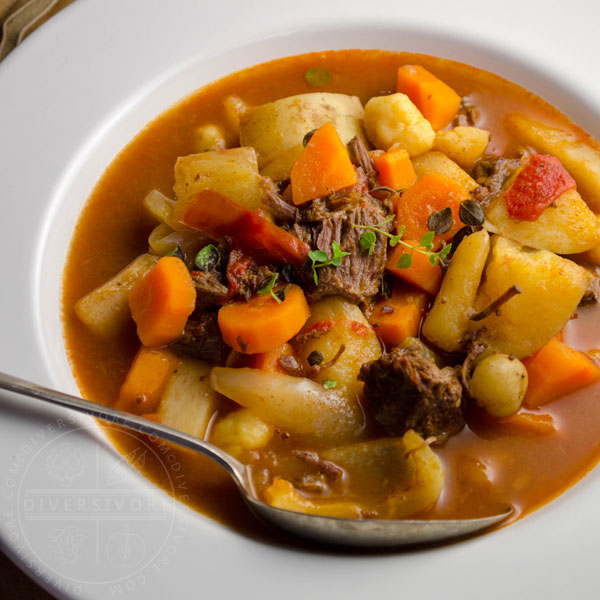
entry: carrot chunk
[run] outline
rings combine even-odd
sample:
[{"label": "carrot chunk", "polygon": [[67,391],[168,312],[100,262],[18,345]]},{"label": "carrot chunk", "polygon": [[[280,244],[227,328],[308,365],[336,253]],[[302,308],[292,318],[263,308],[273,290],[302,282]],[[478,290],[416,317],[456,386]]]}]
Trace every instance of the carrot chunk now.
[{"label": "carrot chunk", "polygon": [[346,148],[337,133],[333,124],[329,122],[316,130],[293,165],[290,176],[291,180],[292,198],[294,204],[299,205],[316,198],[328,195],[339,190],[357,183],[357,175]]},{"label": "carrot chunk", "polygon": [[406,94],[429,122],[435,131],[441,129],[449,124],[456,114],[461,102],[461,97],[451,88],[420,65],[404,65],[398,69],[397,86],[397,91]]},{"label": "carrot chunk", "polygon": [[497,422],[502,428],[517,432],[533,435],[549,435],[557,432],[552,415],[546,414],[537,414],[524,411],[520,411],[509,417],[498,419]]},{"label": "carrot chunk", "polygon": [[374,163],[379,175],[379,184],[397,190],[405,189],[412,185],[416,179],[416,174],[408,153],[404,148],[395,148],[383,154],[379,155],[374,158]]},{"label": "carrot chunk", "polygon": [[155,413],[168,379],[177,368],[179,361],[175,354],[167,350],[142,347],[136,355],[120,391],[115,407],[128,412],[138,414]]},{"label": "carrot chunk", "polygon": [[[432,266],[427,256],[417,251],[413,251],[412,256],[412,264],[407,268],[399,268],[397,265],[400,258],[405,252],[410,252],[409,249],[400,244],[393,248],[388,257],[386,268],[391,274],[405,281],[418,287],[431,295],[436,295],[440,288],[442,279],[442,269],[438,264]],[[415,247],[420,247],[417,242],[409,241],[405,242]]]},{"label": "carrot chunk", "polygon": [[287,288],[284,300],[279,303],[270,295],[256,295],[248,301],[233,302],[222,307],[218,313],[218,323],[225,343],[242,353],[247,354],[265,353],[277,348],[289,340],[300,331],[310,315],[310,310],[302,289],[296,285],[292,285]]},{"label": "carrot chunk", "polygon": [[173,341],[181,335],[188,318],[195,308],[196,293],[192,278],[183,261],[175,257],[162,257],[150,271],[133,286],[128,295],[128,301],[132,316],[136,323],[138,336],[143,344],[150,347],[163,346]]},{"label": "carrot chunk", "polygon": [[428,300],[427,295],[423,292],[414,288],[401,285],[395,285],[391,297],[382,299],[376,302],[373,311],[369,320],[382,340],[389,346],[399,345],[406,337],[417,337],[421,320],[426,309]]},{"label": "carrot chunk", "polygon": [[406,239],[419,240],[429,231],[428,220],[432,213],[450,207],[452,214],[452,227],[445,233],[434,237],[434,248],[440,248],[442,241],[449,241],[462,226],[459,217],[460,202],[470,197],[468,191],[449,177],[433,172],[427,174],[406,190],[398,200],[397,209],[397,224],[399,228],[404,226],[404,235]]},{"label": "carrot chunk", "polygon": [[576,183],[557,158],[550,155],[532,154],[529,161],[519,173],[513,183],[505,194],[508,212],[512,218],[530,221],[536,221],[544,210],[562,194],[566,191],[575,187]]},{"label": "carrot chunk", "polygon": [[263,353],[248,355],[244,355],[244,359],[239,366],[258,369],[273,373],[278,373],[289,374],[289,372],[281,366],[280,359],[285,356],[290,357],[296,357],[292,347],[288,342],[272,350]]},{"label": "carrot chunk", "polygon": [[523,405],[528,408],[536,408],[548,403],[553,400],[596,382],[600,380],[600,369],[589,357],[557,340],[553,339],[546,343],[537,353],[523,360],[527,369],[529,381],[527,392],[523,401]]}]

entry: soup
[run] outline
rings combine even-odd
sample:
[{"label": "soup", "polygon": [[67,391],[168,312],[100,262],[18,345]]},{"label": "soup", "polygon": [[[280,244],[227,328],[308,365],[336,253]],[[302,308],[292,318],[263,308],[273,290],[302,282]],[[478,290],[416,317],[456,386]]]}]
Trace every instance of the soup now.
[{"label": "soup", "polygon": [[[510,503],[514,519],[551,500],[582,477],[599,460],[600,440],[594,425],[600,416],[596,385],[600,371],[589,354],[597,338],[594,283],[600,237],[596,215],[600,208],[600,161],[594,140],[541,98],[493,74],[443,59],[406,53],[353,50],[307,54],[278,60],[235,73],[196,92],[153,121],[114,159],[92,192],[75,230],[64,273],[63,307],[66,347],[83,396],[149,417],[214,442],[249,465],[258,495],[275,506],[318,514],[359,518],[463,518],[487,515]],[[236,490],[219,467],[175,447],[188,486],[190,506],[237,529],[250,527]],[[160,486],[167,487],[156,464],[148,462],[142,471]],[[133,449],[130,437],[109,434],[125,454]]]}]

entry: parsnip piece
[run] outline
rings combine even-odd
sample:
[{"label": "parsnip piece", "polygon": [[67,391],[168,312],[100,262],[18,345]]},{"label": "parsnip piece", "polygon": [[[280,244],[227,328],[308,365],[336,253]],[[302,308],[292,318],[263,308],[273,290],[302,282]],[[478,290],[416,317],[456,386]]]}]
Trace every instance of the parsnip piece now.
[{"label": "parsnip piece", "polygon": [[261,178],[259,174],[256,153],[254,149],[249,147],[243,147],[211,152],[207,152],[179,157],[175,165],[175,182],[174,189],[177,199],[173,215],[177,220],[189,205],[192,197],[203,189],[212,189],[226,196],[235,202],[249,209],[266,208],[262,201],[264,193],[260,184]]},{"label": "parsnip piece", "polygon": [[161,423],[200,438],[204,438],[209,421],[217,409],[218,405],[218,397],[208,383],[208,377],[211,367],[205,362],[188,358],[182,358],[179,366],[168,382],[157,410]]},{"label": "parsnip piece", "polygon": [[298,336],[299,341],[303,339],[303,332],[309,331],[317,324],[324,324],[319,335],[314,337],[307,336],[306,340],[297,344],[298,357],[303,361],[307,361],[309,354],[318,350],[323,356],[323,362],[328,362],[334,358],[343,344],[344,350],[334,365],[319,371],[315,378],[320,383],[326,380],[335,381],[337,390],[343,391],[349,398],[353,398],[361,391],[364,384],[356,380],[361,366],[366,361],[378,359],[381,355],[381,348],[375,332],[364,316],[358,306],[340,297],[327,297],[311,305],[311,315]]},{"label": "parsnip piece", "polygon": [[573,134],[541,124],[521,114],[513,113],[506,118],[506,126],[509,132],[516,137],[522,145],[533,147],[537,152],[550,154],[559,159],[575,180],[579,191],[583,199],[594,213],[600,213],[600,153],[589,145],[576,139]]},{"label": "parsnip piece", "polygon": [[584,202],[575,188],[562,193],[549,207],[544,210],[536,221],[525,221],[513,218],[509,215],[504,194],[497,197],[491,202],[486,212],[486,218],[499,233],[520,243],[534,248],[545,249],[558,254],[571,254],[583,252],[600,245],[600,225],[597,218]]},{"label": "parsnip piece", "polygon": [[498,311],[479,321],[471,321],[471,330],[481,330],[481,339],[489,343],[493,350],[523,358],[538,350],[561,330],[572,315],[593,277],[588,271],[571,261],[544,250],[536,250],[524,247],[504,237],[493,235],[490,258],[485,270],[484,280],[475,303],[475,310],[479,311],[490,305],[513,285],[518,285],[522,291],[502,305]]},{"label": "parsnip piece", "polygon": [[222,419],[216,423],[212,431],[210,441],[235,457],[240,457],[244,451],[258,449],[264,447],[272,437],[272,432],[271,428],[248,409],[241,409],[230,413]]},{"label": "parsnip piece", "polygon": [[480,128],[463,126],[458,126],[453,129],[438,131],[435,138],[433,149],[441,152],[447,156],[461,167],[465,169],[471,168],[475,162],[484,152],[489,142],[490,136],[489,132]]},{"label": "parsnip piece", "polygon": [[223,102],[224,115],[229,129],[234,136],[238,137],[240,132],[240,121],[248,109],[247,104],[237,95],[234,94],[227,97]]},{"label": "parsnip piece", "polygon": [[75,304],[75,311],[79,319],[98,335],[105,337],[117,334],[131,318],[127,300],[128,293],[132,286],[152,268],[161,257],[143,253],[108,281],[83,297]]},{"label": "parsnip piece", "polygon": [[339,136],[345,144],[357,135],[365,140],[362,128],[363,108],[358,97],[341,94],[319,92],[304,94],[288,97],[248,109],[240,118],[240,141],[243,146],[251,146],[256,149],[261,172],[275,180],[287,179],[294,161],[302,149],[303,138],[309,132],[329,122],[333,123]]},{"label": "parsnip piece", "polygon": [[413,166],[418,177],[421,178],[427,174],[433,172],[439,173],[452,179],[469,191],[475,189],[479,185],[469,175],[454,162],[443,153],[436,151],[432,151],[413,159]]},{"label": "parsnip piece", "polygon": [[367,136],[373,145],[378,149],[386,150],[394,144],[398,144],[408,152],[411,157],[420,155],[432,148],[435,137],[434,130],[417,108],[405,94],[397,93],[389,95],[371,98],[365,106],[364,119],[364,124]]},{"label": "parsnip piece", "polygon": [[422,332],[425,337],[441,349],[451,352],[458,351],[469,329],[469,322],[470,312],[474,304],[483,271],[490,247],[489,234],[483,229],[466,237],[457,248],[453,256],[436,299],[423,324]]},{"label": "parsnip piece", "polygon": [[315,441],[331,443],[339,443],[350,440],[360,432],[364,424],[364,419],[361,409],[356,400],[347,398],[342,391],[334,389],[325,389],[319,384],[308,379],[277,373],[270,373],[257,369],[214,367],[210,376],[210,384],[213,389],[241,405],[252,410],[259,418],[269,424],[289,432]]},{"label": "parsnip piece", "polygon": [[[212,124],[197,127],[193,134],[194,145],[194,149],[196,153],[222,150],[226,148],[226,141],[222,129],[216,125]],[[239,121],[238,123],[238,130],[239,128]]]},{"label": "parsnip piece", "polygon": [[182,229],[187,229],[173,218],[173,212],[176,202],[155,189],[150,191],[145,197],[143,201],[143,204],[150,214],[156,218],[159,222],[166,225],[171,229],[175,230]]}]

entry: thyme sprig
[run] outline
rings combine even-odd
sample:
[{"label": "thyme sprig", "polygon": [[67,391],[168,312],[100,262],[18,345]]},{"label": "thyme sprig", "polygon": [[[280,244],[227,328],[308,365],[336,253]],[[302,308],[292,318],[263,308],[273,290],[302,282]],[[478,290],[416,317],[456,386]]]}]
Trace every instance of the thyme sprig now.
[{"label": "thyme sprig", "polygon": [[328,258],[326,253],[321,250],[314,250],[309,252],[308,255],[312,262],[312,268],[315,285],[318,285],[318,278],[317,269],[328,266],[339,267],[344,257],[349,255],[352,253],[342,251],[338,243],[334,241],[331,242],[332,250],[332,254],[331,258]]},{"label": "thyme sprig", "polygon": [[257,291],[257,294],[262,295],[270,295],[278,304],[282,303],[285,298],[286,293],[289,285],[285,288],[281,289],[276,292],[274,291],[274,287],[279,276],[279,273],[274,273],[263,287]]}]

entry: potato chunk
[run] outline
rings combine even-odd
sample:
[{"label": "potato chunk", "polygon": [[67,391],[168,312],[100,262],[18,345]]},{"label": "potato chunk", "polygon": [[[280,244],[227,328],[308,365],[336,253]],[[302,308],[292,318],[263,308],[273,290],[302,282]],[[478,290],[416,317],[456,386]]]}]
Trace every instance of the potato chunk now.
[{"label": "potato chunk", "polygon": [[262,201],[264,194],[261,184],[261,178],[258,172],[258,165],[255,149],[248,147],[243,147],[211,152],[206,152],[179,157],[175,165],[175,180],[174,189],[177,199],[173,214],[176,219],[182,214],[189,205],[192,197],[197,193],[206,189],[210,189],[220,193],[248,209],[266,208]]},{"label": "potato chunk", "polygon": [[208,378],[210,371],[210,366],[205,362],[188,358],[182,358],[176,372],[170,377],[157,410],[161,423],[200,438],[204,438],[209,422],[219,405],[218,396],[209,385]]},{"label": "potato chunk", "polygon": [[506,125],[509,132],[516,136],[520,143],[534,148],[537,152],[550,154],[558,158],[577,183],[578,189],[583,199],[594,213],[600,213],[600,153],[588,144],[577,140],[573,134],[541,124],[523,115],[514,113],[508,116],[506,120]]},{"label": "potato chunk", "polygon": [[345,145],[357,135],[365,140],[362,128],[363,108],[358,97],[332,93],[323,92],[296,95],[248,109],[240,118],[240,143],[245,146],[251,146],[256,149],[260,168],[263,174],[275,180],[283,180],[289,177],[291,167],[302,149],[303,138],[309,132],[331,121]]},{"label": "potato chunk", "polygon": [[427,174],[433,172],[442,174],[452,179],[469,191],[475,189],[479,185],[469,175],[454,162],[443,153],[436,151],[432,151],[413,159],[413,166],[418,177],[421,178]]},{"label": "potato chunk", "polygon": [[211,436],[210,441],[232,455],[239,458],[245,450],[253,450],[261,448],[265,446],[271,438],[272,434],[271,428],[248,409],[241,409],[228,414],[214,426]]},{"label": "potato chunk", "polygon": [[486,267],[484,280],[475,303],[476,310],[482,310],[516,283],[523,291],[509,300],[497,311],[480,321],[472,321],[471,330],[481,330],[481,339],[488,342],[493,350],[523,358],[538,350],[561,330],[572,315],[593,277],[588,271],[573,262],[545,250],[535,250],[523,247],[504,237],[494,235],[492,242],[491,257]]},{"label": "potato chunk", "polygon": [[466,237],[457,248],[453,256],[436,299],[423,324],[422,332],[425,337],[441,349],[451,352],[459,350],[462,342],[469,330],[469,323],[470,311],[473,307],[490,246],[489,234],[483,229]]},{"label": "potato chunk", "polygon": [[[305,362],[313,351],[322,353],[324,363],[333,360],[343,344],[344,350],[333,366],[320,370],[315,379],[319,384],[326,380],[336,381],[336,388],[352,399],[362,390],[363,383],[356,380],[361,366],[366,361],[378,359],[381,355],[381,347],[373,329],[358,306],[340,297],[327,297],[311,305],[311,315],[297,338],[304,341],[298,342],[298,357]],[[314,336],[303,336],[303,333],[310,332],[312,328]]]},{"label": "potato chunk", "polygon": [[447,156],[461,167],[465,169],[471,168],[475,162],[484,152],[489,142],[490,136],[489,132],[480,128],[463,126],[458,126],[453,129],[438,131],[436,135],[433,148],[441,152]]},{"label": "potato chunk", "polygon": [[216,151],[226,149],[226,141],[222,129],[215,124],[199,126],[194,132],[193,135],[194,149],[196,153],[200,153],[210,151]]},{"label": "potato chunk", "polygon": [[405,94],[398,93],[390,95],[371,98],[365,106],[364,119],[364,124],[367,136],[375,147],[386,151],[391,145],[396,144],[405,149],[411,157],[420,155],[432,148],[435,137],[435,133],[430,124]]},{"label": "potato chunk", "polygon": [[107,282],[87,294],[78,301],[75,306],[75,311],[79,319],[98,335],[103,336],[109,336],[117,334],[131,319],[131,315],[128,303],[128,292],[138,280],[148,273],[161,257],[148,254],[143,254],[138,257]]},{"label": "potato chunk", "polygon": [[526,221],[512,218],[508,213],[506,200],[503,194],[495,198],[490,204],[486,212],[487,221],[494,227],[497,232],[520,243],[534,248],[543,249],[560,254],[572,254],[586,251],[600,244],[600,225],[597,218],[584,202],[578,192],[573,188],[560,195],[549,207],[544,210],[536,221]]}]

